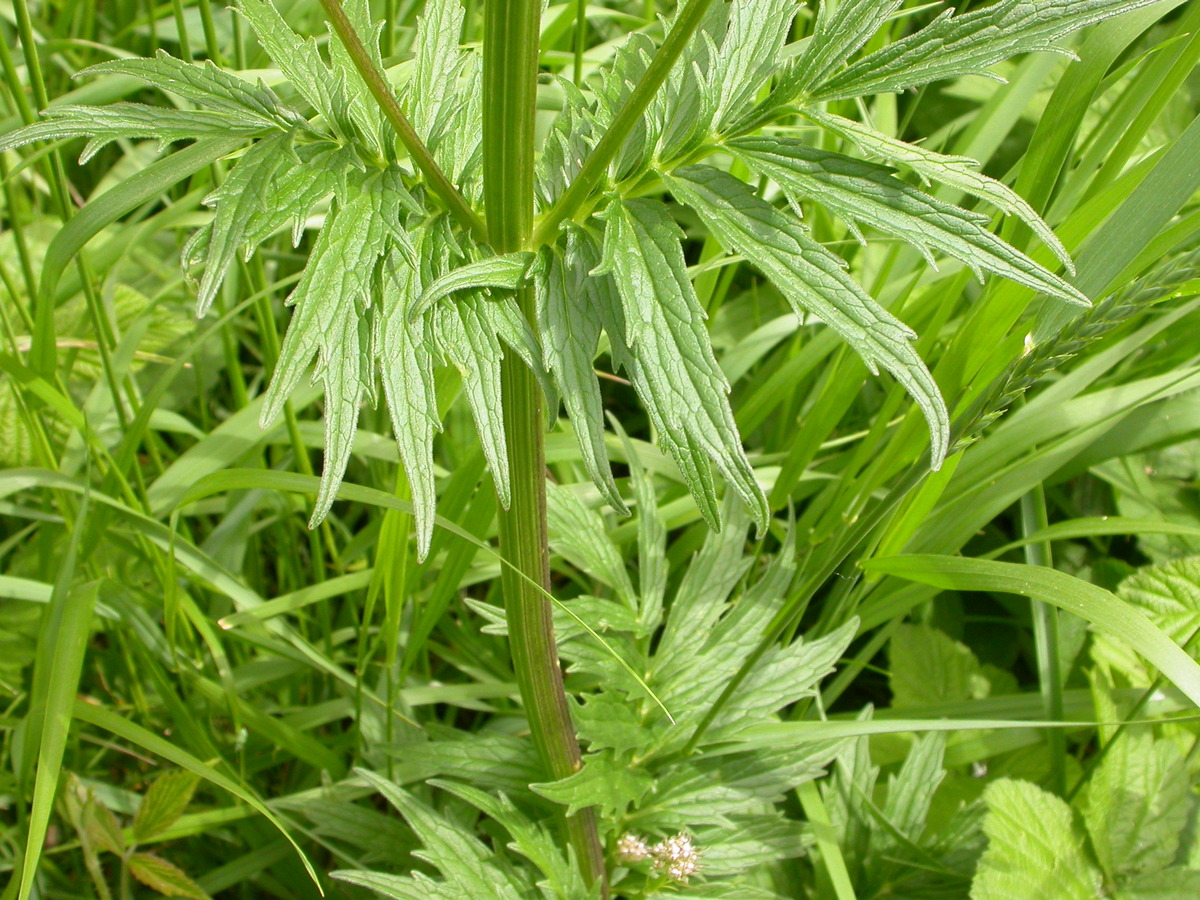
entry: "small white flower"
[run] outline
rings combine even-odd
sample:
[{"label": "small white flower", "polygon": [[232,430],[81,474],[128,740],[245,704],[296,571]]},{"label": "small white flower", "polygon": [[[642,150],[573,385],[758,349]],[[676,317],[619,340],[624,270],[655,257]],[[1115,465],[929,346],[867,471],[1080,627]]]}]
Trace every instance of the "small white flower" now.
[{"label": "small white flower", "polygon": [[690,876],[697,872],[699,865],[699,851],[694,845],[689,834],[681,833],[660,842],[649,850],[654,857],[654,867],[659,870],[665,870],[670,878],[685,885]]},{"label": "small white flower", "polygon": [[633,863],[645,860],[650,854],[650,849],[646,841],[639,836],[627,832],[617,841],[617,856],[620,861],[626,863]]}]

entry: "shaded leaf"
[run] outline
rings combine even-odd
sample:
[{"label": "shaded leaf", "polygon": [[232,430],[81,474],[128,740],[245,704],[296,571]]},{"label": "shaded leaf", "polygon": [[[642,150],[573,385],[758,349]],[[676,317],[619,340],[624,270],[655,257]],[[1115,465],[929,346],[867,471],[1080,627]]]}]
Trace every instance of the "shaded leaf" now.
[{"label": "shaded leaf", "polygon": [[157,855],[146,853],[133,853],[128,860],[129,871],[140,882],[166,897],[183,897],[195,900],[209,900],[208,895],[180,869]]},{"label": "shaded leaf", "polygon": [[552,376],[576,435],[585,469],[608,503],[620,513],[627,515],[628,511],[615,485],[606,449],[603,409],[599,383],[593,366],[601,331],[601,323],[594,293],[612,288],[611,280],[588,275],[601,260],[591,244],[573,230],[567,235],[565,252],[549,251],[545,277],[537,281],[537,315],[546,369]]},{"label": "shaded leaf", "polygon": [[133,837],[136,842],[142,843],[166,831],[183,814],[190,802],[199,782],[199,776],[184,769],[165,773],[156,778],[144,796],[132,824]]},{"label": "shaded leaf", "polygon": [[1171,740],[1154,740],[1148,732],[1126,730],[1114,738],[1101,763],[1089,779],[1082,800],[1083,817],[1098,861],[1108,877],[1113,880],[1165,868],[1174,861],[1189,814],[1190,780],[1182,753]]}]

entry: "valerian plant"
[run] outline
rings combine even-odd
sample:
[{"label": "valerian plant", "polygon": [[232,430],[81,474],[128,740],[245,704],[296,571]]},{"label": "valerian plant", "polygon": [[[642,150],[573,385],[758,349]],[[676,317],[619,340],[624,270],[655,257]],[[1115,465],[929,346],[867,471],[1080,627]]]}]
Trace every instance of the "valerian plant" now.
[{"label": "valerian plant", "polygon": [[[435,522],[434,440],[442,420],[437,386],[448,368],[460,378],[499,499],[507,632],[540,763],[537,794],[569,809],[566,853],[504,797],[448,782],[445,789],[502,825],[557,897],[604,894],[610,873],[633,870],[631,896],[654,895],[696,875],[696,847],[716,846],[744,821],[761,846],[790,845],[775,821],[780,793],[814,777],[831,757],[694,756],[736,736],[728,683],[762,688],[764,702],[736,707],[743,718],[765,720],[812,689],[853,635],[848,623],[812,643],[756,648],[749,616],[775,640],[790,572],[785,551],[765,579],[728,610],[722,604],[738,579],[710,562],[712,583],[679,594],[658,642],[663,583],[647,578],[629,596],[614,646],[566,640],[575,665],[650,703],[618,730],[620,696],[598,693],[574,712],[591,752],[582,760],[559,674],[548,591],[543,416],[561,400],[591,480],[615,511],[629,511],[611,472],[596,358],[602,353],[627,377],[713,532],[734,521],[710,552],[734,566],[748,519],[763,533],[774,512],[742,443],[688,267],[678,208],[688,209],[708,237],[755,268],[802,318],[823,323],[850,345],[873,372],[884,370],[906,390],[929,425],[928,468],[938,469],[951,449],[951,416],[908,326],[853,279],[841,257],[814,237],[803,215],[823,209],[862,241],[878,233],[911,245],[933,265],[940,257],[1015,282],[1062,303],[1084,305],[1066,250],[1027,201],[965,160],[904,142],[832,112],[829,105],[978,73],[1015,54],[1046,50],[1074,30],[1153,0],[1002,0],[958,16],[948,10],[902,39],[864,52],[903,0],[847,0],[819,5],[809,38],[789,46],[796,0],[689,0],[656,32],[632,33],[602,70],[584,83],[538,73],[539,2],[488,0],[481,53],[460,45],[464,12],[458,0],[429,0],[418,24],[412,64],[388,71],[366,0],[322,0],[336,35],[325,51],[293,31],[269,0],[238,0],[238,10],[285,79],[274,87],[168,56],[108,61],[80,74],[132,76],[198,107],[172,110],[135,103],[51,107],[39,122],[0,141],[3,151],[41,140],[88,137],[82,160],[115,139],[197,140],[192,171],[225,156],[230,170],[208,200],[214,214],[183,251],[204,314],[234,264],[289,225],[297,243],[313,213],[325,216],[289,305],[295,308],[261,407],[264,425],[279,415],[310,369],[324,388],[325,460],[312,523],[326,517],[344,479],[362,403],[386,403],[414,510],[417,556],[426,556]],[[392,896],[462,897],[486,887],[499,896],[519,896],[525,882],[505,871],[487,882],[484,845],[392,784],[366,774],[410,822],[446,880],[357,878]],[[953,188],[1025,223],[1057,259],[1053,270],[995,235],[988,216],[941,199],[930,183]],[[694,896],[771,896],[711,859]],[[33,357],[54,353],[53,312],[39,307]],[[540,99],[559,106],[535,165],[535,108]],[[791,666],[805,669],[779,696],[764,689]],[[822,132],[849,141],[862,157],[825,150]],[[617,655],[652,677],[631,682]],[[654,508],[641,484],[635,506]]]}]

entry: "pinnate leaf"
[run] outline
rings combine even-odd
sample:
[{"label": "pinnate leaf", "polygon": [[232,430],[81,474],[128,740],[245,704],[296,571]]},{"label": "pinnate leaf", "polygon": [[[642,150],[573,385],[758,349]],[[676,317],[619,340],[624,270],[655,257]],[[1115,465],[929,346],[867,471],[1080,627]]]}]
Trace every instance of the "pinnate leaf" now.
[{"label": "pinnate leaf", "polygon": [[990,843],[980,862],[971,889],[971,900],[1028,900],[1035,897],[1053,897],[1057,900],[1094,900],[1101,895],[1102,875],[1088,860],[1081,849],[1079,836],[1073,828],[1071,810],[1063,800],[1028,782],[1004,779],[992,783],[983,794],[988,811],[982,827]]},{"label": "pinnate leaf", "polygon": [[[492,853],[472,833],[439,814],[393,783],[365,769],[355,769],[356,773],[386,798],[402,815],[425,847],[417,854],[437,868],[445,879],[442,892],[433,896],[468,897],[486,897],[498,900],[522,900],[521,895],[509,878],[489,862]],[[335,873],[340,879],[360,883],[356,878],[346,877],[352,873]],[[430,896],[399,894],[395,896]]]},{"label": "pinnate leaf", "polygon": [[925,181],[948,186],[985,201],[1006,214],[1015,215],[1032,230],[1073,275],[1075,269],[1073,261],[1055,234],[1027,201],[1005,184],[981,173],[977,162],[967,157],[941,154],[923,147],[902,141],[877,131],[864,124],[816,109],[804,109],[801,115],[852,142],[862,151],[890,163],[905,166]]},{"label": "pinnate leaf", "polygon": [[249,22],[264,49],[298,93],[337,130],[344,136],[353,135],[354,129],[349,112],[351,104],[346,89],[346,76],[340,71],[332,73],[322,60],[315,41],[302,39],[287,24],[270,0],[238,0],[238,7]]},{"label": "pinnate leaf", "polygon": [[413,127],[436,155],[447,125],[457,106],[456,88],[463,57],[459,44],[465,11],[460,0],[428,0],[418,21],[415,44],[416,56],[408,92]]},{"label": "pinnate leaf", "polygon": [[159,50],[154,57],[110,60],[84,69],[74,77],[108,74],[133,76],[148,84],[213,110],[239,115],[251,114],[286,127],[305,123],[299,115],[284,105],[271,89],[261,83],[254,85],[208,61],[198,64],[188,63]]},{"label": "pinnate leaf", "polygon": [[166,897],[182,897],[194,900],[209,900],[209,895],[203,890],[179,868],[157,855],[139,852],[131,855],[128,861],[129,871],[140,882]]},{"label": "pinnate leaf", "polygon": [[90,140],[79,158],[82,165],[109,143],[120,138],[158,140],[164,143],[205,138],[260,137],[279,130],[277,123],[246,112],[234,113],[205,110],[180,110],[134,103],[121,102],[99,107],[60,105],[45,111],[43,120],[0,137],[0,153],[12,150],[37,141],[86,137]]},{"label": "pinnate leaf", "polygon": [[198,287],[197,315],[202,316],[207,312],[239,250],[245,243],[245,232],[255,216],[266,210],[277,177],[295,164],[297,160],[291,148],[292,133],[284,132],[257,142],[241,157],[219,188],[206,198],[207,204],[216,206],[216,214],[205,236],[205,268]]},{"label": "pinnate leaf", "polygon": [[181,770],[164,773],[153,782],[143,798],[132,824],[133,835],[136,842],[141,843],[160,834],[169,828],[182,814],[190,803],[199,781],[198,776],[191,772]]},{"label": "pinnate leaf", "polygon": [[751,102],[762,85],[776,69],[797,7],[795,0],[746,0],[727,5],[728,24],[719,50],[715,55],[709,77],[709,91],[718,97],[714,116],[717,127],[733,119]]},{"label": "pinnate leaf", "polygon": [[986,74],[989,66],[1018,54],[1055,49],[1055,42],[1072,32],[1106,18],[1153,3],[1158,0],[1001,0],[958,16],[946,10],[925,27],[874,52],[835,73],[808,91],[809,102],[824,102],[885,92],[898,92],[934,81],[972,74]]},{"label": "pinnate leaf", "polygon": [[747,185],[727,173],[703,165],[679,169],[664,179],[677,198],[694,209],[726,249],[744,255],[778,288],[799,315],[810,311],[849,342],[873,371],[878,364],[889,371],[918,403],[929,424],[932,439],[931,460],[933,468],[940,468],[948,446],[949,418],[946,406],[928,369],[909,342],[915,337],[909,328],[887,312],[846,273],[843,262],[810,237],[800,222],[757,197]]},{"label": "pinnate leaf", "polygon": [[904,0],[842,0],[836,4],[821,0],[811,36],[797,60],[780,80],[771,101],[776,104],[785,103],[806,92],[842,67],[847,59],[872,37]]},{"label": "pinnate leaf", "polygon": [[595,293],[613,289],[611,280],[588,275],[601,259],[592,246],[575,231],[567,235],[565,250],[549,250],[545,276],[537,282],[537,316],[545,366],[556,384],[568,417],[575,431],[585,469],[608,503],[623,515],[628,511],[614,483],[606,448],[603,407],[594,361],[602,327]]},{"label": "pinnate leaf", "polygon": [[682,233],[661,204],[645,200],[623,201],[616,198],[607,206],[603,271],[612,274],[622,302],[626,332],[624,336],[632,358],[627,363],[631,380],[667,447],[682,470],[704,516],[715,529],[721,525],[707,464],[711,458],[763,528],[769,515],[765,499],[742,448],[727,396],[729,385],[716,362],[704,322],[705,317],[687,274],[681,244]]},{"label": "pinnate leaf", "polygon": [[348,463],[358,416],[359,402],[374,380],[370,371],[372,286],[377,264],[389,251],[390,228],[410,202],[396,168],[360,180],[322,229],[301,280],[288,301],[297,307],[281,348],[278,364],[265,398],[261,418],[264,427],[273,421],[313,360],[318,356],[317,373],[325,388],[325,462],[312,522],[320,522],[329,510]]},{"label": "pinnate leaf", "polygon": [[791,138],[747,137],[730,141],[728,147],[751,168],[777,182],[794,203],[803,198],[818,201],[850,223],[863,222],[914,245],[932,262],[931,250],[938,250],[963,262],[978,274],[983,270],[991,271],[1032,289],[1077,304],[1090,305],[1085,295],[989,231],[987,218],[938,199],[898,179],[885,167],[811,147]]},{"label": "pinnate leaf", "polygon": [[553,782],[529,785],[536,793],[552,801],[566,806],[568,816],[580,810],[595,806],[603,817],[610,819],[619,819],[631,805],[637,804],[652,788],[654,779],[642,768],[618,761],[612,751],[605,750],[586,755],[581,769],[566,778]]}]

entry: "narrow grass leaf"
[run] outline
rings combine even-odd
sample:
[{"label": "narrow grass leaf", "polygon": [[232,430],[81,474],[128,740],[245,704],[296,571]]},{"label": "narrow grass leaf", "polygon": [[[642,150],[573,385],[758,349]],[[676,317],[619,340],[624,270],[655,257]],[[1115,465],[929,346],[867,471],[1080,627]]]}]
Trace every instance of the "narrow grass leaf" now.
[{"label": "narrow grass leaf", "polygon": [[1194,660],[1141,612],[1109,591],[1054,569],[1012,563],[938,555],[911,555],[869,560],[861,564],[867,571],[888,574],[948,590],[993,591],[1018,594],[1050,604],[1079,616],[1138,651],[1195,704],[1200,707],[1200,665]]},{"label": "narrow grass leaf", "polygon": [[244,141],[225,137],[200,141],[151,164],[86,204],[56,234],[46,251],[39,286],[30,366],[41,376],[51,379],[56,371],[56,345],[54,315],[59,281],[72,259],[86,243],[119,218],[215,161],[235,151]]},{"label": "narrow grass leaf", "polygon": [[320,891],[320,882],[310,861],[276,815],[256,796],[243,786],[169,741],[103,707],[77,699],[74,704],[74,718],[105,730],[135,746],[175,763],[245,802],[264,817],[281,832],[295,850],[313,882]]},{"label": "narrow grass leaf", "polygon": [[58,787],[64,753],[72,719],[72,704],[78,688],[98,590],[97,584],[74,585],[78,555],[86,528],[89,499],[85,492],[55,583],[48,610],[40,633],[29,715],[30,741],[20,762],[21,774],[28,774],[36,753],[37,773],[28,815],[27,836],[19,882],[18,898],[25,900],[31,896]]}]

